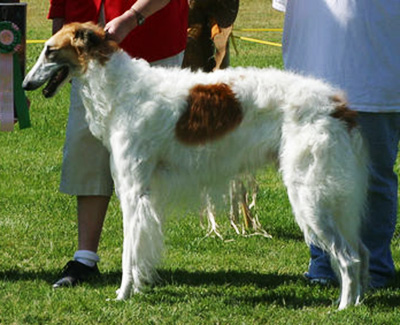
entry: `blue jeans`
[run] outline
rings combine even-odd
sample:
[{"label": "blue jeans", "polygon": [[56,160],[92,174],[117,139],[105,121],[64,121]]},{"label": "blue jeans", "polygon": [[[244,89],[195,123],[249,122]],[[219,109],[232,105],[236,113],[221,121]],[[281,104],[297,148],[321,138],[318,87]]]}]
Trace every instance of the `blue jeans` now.
[{"label": "blue jeans", "polygon": [[[370,165],[370,180],[368,192],[368,199],[366,217],[362,231],[362,240],[370,252],[370,264],[369,269],[371,280],[370,286],[377,288],[386,286],[394,276],[395,272],[391,249],[391,242],[394,232],[397,219],[397,197],[398,181],[397,176],[393,169],[396,161],[400,136],[400,113],[373,113],[359,112],[358,120],[364,138],[368,146],[371,160]],[[321,278],[336,280],[336,277],[330,265],[329,256],[313,244],[310,248],[311,257],[308,271],[305,276],[310,279]]]}]

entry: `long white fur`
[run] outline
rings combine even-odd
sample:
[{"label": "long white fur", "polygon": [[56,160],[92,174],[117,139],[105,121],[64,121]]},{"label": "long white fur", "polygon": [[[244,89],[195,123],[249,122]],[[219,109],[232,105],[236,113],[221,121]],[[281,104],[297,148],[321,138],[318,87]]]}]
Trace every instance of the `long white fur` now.
[{"label": "long white fur", "polygon": [[[349,129],[344,122],[330,115],[336,110],[332,98],[340,91],[321,81],[274,69],[238,68],[217,71],[211,74],[171,68],[154,68],[142,60],[133,59],[123,51],[116,51],[104,66],[95,60],[90,61],[86,72],[77,76],[82,84],[82,95],[91,132],[110,150],[112,172],[123,213],[124,234],[122,283],[116,299],[127,299],[131,293],[140,291],[145,284],[153,282],[156,276],[155,269],[160,260],[163,248],[163,224],[167,203],[190,197],[199,197],[206,191],[224,192],[228,187],[229,181],[241,173],[255,170],[273,161],[278,161],[296,220],[304,234],[307,244],[314,243],[328,251],[341,283],[340,309],[359,303],[368,281],[368,254],[359,237],[367,186],[367,157],[360,132],[357,128]],[[229,85],[242,105],[244,118],[238,127],[220,139],[201,145],[188,146],[175,137],[175,125],[186,108],[189,89],[200,84],[209,84],[225,83]],[[23,83],[34,82],[44,61],[42,56]],[[55,40],[50,38],[47,47]]]}]

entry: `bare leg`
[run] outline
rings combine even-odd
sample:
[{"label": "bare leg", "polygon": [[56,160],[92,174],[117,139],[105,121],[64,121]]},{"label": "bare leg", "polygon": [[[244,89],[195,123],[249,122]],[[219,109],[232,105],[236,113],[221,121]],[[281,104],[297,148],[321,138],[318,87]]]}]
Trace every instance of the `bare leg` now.
[{"label": "bare leg", "polygon": [[77,196],[78,206],[78,250],[88,250],[93,252],[97,252],[102,229],[110,198],[107,196]]},{"label": "bare leg", "polygon": [[[110,197],[106,196],[77,196],[78,206],[78,250],[74,256],[74,261],[68,262],[63,271],[62,276],[52,287],[56,288],[75,285],[82,281],[85,281],[92,276],[97,275],[99,272],[96,264],[98,257],[96,254],[98,248],[100,236]],[[93,265],[88,264],[89,262],[95,264]]]}]

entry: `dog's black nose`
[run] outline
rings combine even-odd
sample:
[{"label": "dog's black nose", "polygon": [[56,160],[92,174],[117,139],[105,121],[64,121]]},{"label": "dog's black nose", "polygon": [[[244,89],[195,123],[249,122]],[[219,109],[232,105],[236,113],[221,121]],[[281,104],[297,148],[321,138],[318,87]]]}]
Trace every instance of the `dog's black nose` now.
[{"label": "dog's black nose", "polygon": [[32,86],[30,82],[26,82],[25,79],[22,84],[22,88],[25,90],[29,90],[27,91],[31,90],[31,89]]},{"label": "dog's black nose", "polygon": [[29,91],[34,90],[38,88],[36,84],[32,82],[24,80],[22,84],[22,88],[27,91]]}]

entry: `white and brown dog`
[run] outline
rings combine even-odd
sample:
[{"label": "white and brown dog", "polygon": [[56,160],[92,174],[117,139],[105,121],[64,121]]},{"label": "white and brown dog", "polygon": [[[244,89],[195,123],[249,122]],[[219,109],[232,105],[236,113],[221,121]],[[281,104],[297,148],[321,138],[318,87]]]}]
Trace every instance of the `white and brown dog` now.
[{"label": "white and brown dog", "polygon": [[124,232],[122,281],[117,299],[124,299],[155,279],[155,268],[160,259],[163,246],[163,223],[167,204],[172,198],[183,201],[190,197],[200,197],[202,193],[218,192],[227,189],[230,180],[241,173],[252,171],[273,161],[279,164],[296,220],[304,234],[307,244],[313,243],[329,252],[341,283],[340,309],[358,303],[367,284],[368,272],[368,253],[359,237],[367,186],[367,157],[361,136],[355,122],[355,113],[347,109],[338,90],[321,81],[274,69],[238,68],[223,70],[209,74],[178,69],[153,67],[143,60],[133,59],[113,42],[108,40],[103,29],[90,23],[80,24],[69,24],[48,40],[37,62],[24,80],[23,87],[27,90],[35,90],[49,80],[42,93],[49,98],[72,76],[80,79],[87,120],[91,131],[110,151],[112,172],[123,213]]}]

